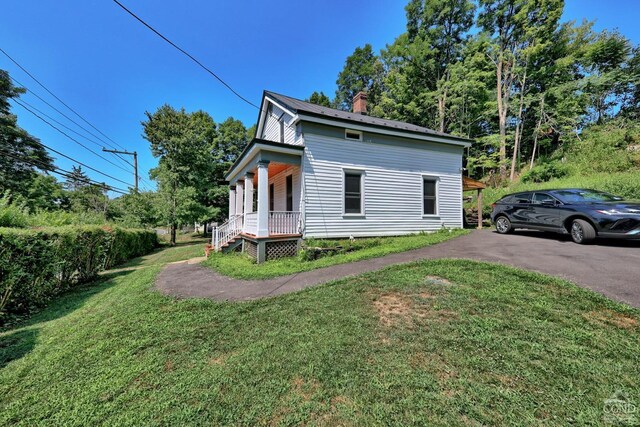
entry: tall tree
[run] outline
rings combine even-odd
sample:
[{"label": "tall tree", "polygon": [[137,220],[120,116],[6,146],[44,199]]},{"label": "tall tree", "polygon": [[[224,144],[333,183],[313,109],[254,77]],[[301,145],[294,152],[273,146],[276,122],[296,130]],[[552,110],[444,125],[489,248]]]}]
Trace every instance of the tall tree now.
[{"label": "tall tree", "polygon": [[147,120],[142,122],[145,138],[150,142],[152,154],[159,159],[159,165],[150,172],[151,177],[157,181],[161,204],[160,209],[163,219],[169,224],[171,232],[171,244],[175,244],[177,226],[181,223],[201,221],[214,214],[203,202],[207,197],[210,183],[211,169],[214,162],[213,154],[216,131],[216,124],[208,114],[202,111],[188,113],[183,109],[177,110],[165,104],[152,114],[146,111]]},{"label": "tall tree", "polygon": [[314,91],[311,95],[307,100],[307,101],[312,103],[318,105],[330,108],[332,107],[332,105],[331,101],[327,95],[325,95],[322,91],[318,93],[317,91]]},{"label": "tall tree", "polygon": [[76,191],[80,189],[84,188],[90,185],[91,181],[87,174],[83,171],[81,166],[77,166],[73,165],[71,172],[67,176],[64,185],[65,189],[72,191]]},{"label": "tall tree", "polygon": [[594,41],[590,45],[584,59],[584,70],[585,76],[583,90],[590,96],[591,112],[591,119],[597,123],[602,123],[604,119],[613,116],[617,110],[624,104],[624,100],[628,94],[634,79],[633,74],[628,72],[628,67],[630,60],[632,64],[632,46],[628,39],[616,31],[611,32],[605,30],[597,35]]},{"label": "tall tree", "polygon": [[25,196],[32,182],[37,178],[39,170],[45,172],[53,168],[53,160],[39,141],[17,125],[17,115],[11,114],[10,99],[17,99],[26,90],[14,86],[11,81],[8,72],[0,69],[0,193],[9,192]]},{"label": "tall tree", "polygon": [[[521,70],[526,70],[530,53],[528,49],[536,46],[540,34],[548,33],[550,28],[554,29],[562,12],[563,0],[478,0],[482,8],[478,20],[482,29],[493,37],[493,41],[489,54],[495,66],[496,108],[498,117],[499,137],[500,177],[505,179],[507,168],[506,152],[507,148],[507,122],[511,108],[512,97],[514,90],[514,85],[518,83],[526,83]],[[526,89],[522,86],[523,96]]]},{"label": "tall tree", "polygon": [[374,53],[371,45],[367,44],[363,47],[357,47],[353,53],[347,58],[343,69],[339,74],[336,82],[337,86],[336,97],[335,101],[338,108],[345,110],[351,110],[353,97],[359,92],[364,91],[368,93],[368,105],[375,106],[382,90],[383,67],[379,57]]},{"label": "tall tree", "polygon": [[471,0],[413,0],[406,6],[407,22],[407,30],[382,52],[386,75],[383,86],[385,90],[382,95],[378,114],[386,117],[408,121],[444,132],[449,130],[449,124],[454,120],[449,110],[453,88],[451,81],[452,70],[462,58],[461,54],[468,36],[469,29],[473,23],[474,5]]},{"label": "tall tree", "polygon": [[213,158],[211,177],[212,182],[209,186],[208,198],[210,204],[217,207],[216,215],[213,219],[221,221],[228,216],[228,189],[227,184],[224,178],[226,172],[241,153],[255,134],[255,126],[247,130],[241,121],[230,117],[218,126],[217,134],[214,140],[214,147],[212,152]]},{"label": "tall tree", "polygon": [[422,44],[424,49],[432,51],[432,62],[433,66],[430,87],[437,104],[437,129],[442,132],[447,131],[447,106],[448,97],[451,91],[451,69],[461,58],[461,52],[464,42],[469,30],[473,24],[475,6],[473,2],[468,0],[413,0],[406,6],[408,39],[413,43]]}]

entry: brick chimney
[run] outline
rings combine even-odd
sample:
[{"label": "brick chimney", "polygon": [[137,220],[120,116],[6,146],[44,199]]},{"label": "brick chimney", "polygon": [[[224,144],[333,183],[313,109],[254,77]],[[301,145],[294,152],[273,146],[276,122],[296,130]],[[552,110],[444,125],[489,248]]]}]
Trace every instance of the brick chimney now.
[{"label": "brick chimney", "polygon": [[367,115],[367,95],[364,91],[360,91],[354,96],[353,101],[353,113],[358,114]]}]

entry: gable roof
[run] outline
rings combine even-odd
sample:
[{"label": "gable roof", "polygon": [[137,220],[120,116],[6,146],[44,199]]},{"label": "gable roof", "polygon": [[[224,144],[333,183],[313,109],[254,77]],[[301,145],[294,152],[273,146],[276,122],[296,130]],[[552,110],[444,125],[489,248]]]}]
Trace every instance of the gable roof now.
[{"label": "gable roof", "polygon": [[314,116],[332,120],[385,129],[388,129],[400,132],[407,132],[417,134],[424,136],[431,136],[459,141],[469,144],[473,140],[436,131],[428,128],[394,120],[384,119],[321,106],[284,95],[269,91],[264,91],[264,95],[272,99],[294,114],[300,114]]}]

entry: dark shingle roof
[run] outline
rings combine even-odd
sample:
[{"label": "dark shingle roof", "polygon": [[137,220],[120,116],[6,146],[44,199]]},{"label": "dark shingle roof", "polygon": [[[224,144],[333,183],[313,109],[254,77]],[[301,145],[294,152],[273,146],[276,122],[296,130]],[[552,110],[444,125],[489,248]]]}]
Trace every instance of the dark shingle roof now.
[{"label": "dark shingle roof", "polygon": [[329,119],[349,122],[383,128],[388,128],[394,130],[441,137],[470,142],[471,140],[436,131],[423,127],[404,122],[393,120],[379,118],[326,107],[318,105],[269,91],[265,91],[265,95],[268,96],[295,114],[300,113],[325,117]]}]

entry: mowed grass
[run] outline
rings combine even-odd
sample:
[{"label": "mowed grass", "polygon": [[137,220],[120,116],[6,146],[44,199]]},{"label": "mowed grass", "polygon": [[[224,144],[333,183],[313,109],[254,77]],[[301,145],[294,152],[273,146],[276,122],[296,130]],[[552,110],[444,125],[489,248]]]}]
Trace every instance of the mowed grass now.
[{"label": "mowed grass", "polygon": [[100,282],[66,295],[23,325],[0,333],[0,425],[47,425],[331,425],[601,425],[604,400],[621,389],[635,402],[640,402],[640,343],[639,312],[557,279],[502,266],[458,260],[436,260],[403,265],[282,296],[246,303],[219,303],[203,299],[175,300],[151,289],[161,262],[197,256],[199,246],[166,249],[141,261],[137,270],[108,274]]},{"label": "mowed grass", "polygon": [[[239,252],[226,254],[218,253],[211,254],[210,258],[202,264],[213,269],[224,275],[240,279],[265,279],[297,273],[335,265],[368,259],[433,245],[468,233],[468,230],[458,229],[453,229],[429,233],[425,233],[402,236],[358,240],[366,241],[361,249],[308,261],[303,260],[299,257],[291,257],[272,260],[258,264],[247,255]],[[316,242],[324,247],[332,246],[321,240]],[[345,241],[339,241],[335,243],[345,247],[349,244]]]}]

